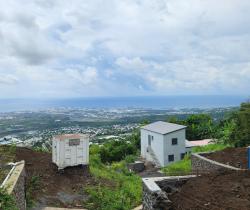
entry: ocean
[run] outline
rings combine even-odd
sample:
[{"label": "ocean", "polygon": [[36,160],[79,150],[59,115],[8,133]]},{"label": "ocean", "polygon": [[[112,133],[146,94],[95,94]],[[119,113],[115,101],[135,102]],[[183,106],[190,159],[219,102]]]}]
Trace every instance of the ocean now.
[{"label": "ocean", "polygon": [[208,108],[227,107],[238,106],[249,98],[246,96],[211,95],[209,96],[151,96],[129,97],[103,97],[81,98],[57,99],[0,99],[0,112],[25,111],[43,110],[47,109],[56,108],[91,108],[98,109],[105,108],[109,109],[114,108],[128,108],[161,109],[169,109],[192,108]]}]

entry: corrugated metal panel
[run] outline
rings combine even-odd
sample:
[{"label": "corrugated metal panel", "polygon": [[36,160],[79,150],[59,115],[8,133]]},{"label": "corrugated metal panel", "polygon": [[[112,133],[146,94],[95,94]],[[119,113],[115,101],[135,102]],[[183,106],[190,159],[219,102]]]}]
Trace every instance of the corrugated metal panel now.
[{"label": "corrugated metal panel", "polygon": [[[66,134],[67,138],[61,135],[60,137],[60,141],[58,141],[58,136],[54,138],[53,139],[52,146],[53,144],[52,151],[52,161],[60,168],[58,169],[62,169],[69,166],[73,166],[83,164],[88,164],[89,160],[89,137],[86,135],[81,135],[73,134],[75,135],[70,134],[72,135],[67,135]],[[76,135],[81,137],[80,139],[76,139]]]}]

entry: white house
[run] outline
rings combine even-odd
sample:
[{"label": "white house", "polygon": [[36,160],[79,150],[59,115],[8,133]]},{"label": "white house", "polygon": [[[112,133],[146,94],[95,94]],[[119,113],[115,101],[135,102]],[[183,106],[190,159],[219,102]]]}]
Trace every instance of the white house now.
[{"label": "white house", "polygon": [[155,163],[158,167],[162,166],[166,166],[173,162],[178,161],[184,158],[186,150],[185,146],[186,134],[186,129],[185,131],[186,126],[160,121],[158,121],[145,126],[141,127],[141,156],[147,160]]},{"label": "white house", "polygon": [[62,169],[69,166],[83,165],[87,165],[89,162],[89,137],[88,135],[80,134],[66,134],[62,135],[58,135],[53,138],[52,143],[52,162],[56,164],[58,167],[58,169]]}]

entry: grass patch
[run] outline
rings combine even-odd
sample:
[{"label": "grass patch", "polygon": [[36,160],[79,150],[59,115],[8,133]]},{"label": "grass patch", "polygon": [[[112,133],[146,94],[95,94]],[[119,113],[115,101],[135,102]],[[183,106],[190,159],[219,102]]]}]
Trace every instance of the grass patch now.
[{"label": "grass patch", "polygon": [[134,207],[140,204],[142,195],[142,186],[140,177],[128,171],[126,167],[126,162],[124,161],[113,163],[110,165],[104,165],[100,160],[99,155],[90,155],[90,171],[96,180],[98,184],[97,186],[92,186],[85,189],[89,196],[88,200],[85,204],[88,209],[91,210],[130,210]]},{"label": "grass patch", "polygon": [[[162,167],[162,172],[169,176],[186,175],[191,174],[191,163],[190,156],[189,154],[185,156],[183,160],[170,164],[170,165],[163,168]],[[192,149],[192,153],[208,152],[219,151],[229,147],[228,145],[218,144],[211,144],[204,146],[200,147],[196,147]]]},{"label": "grass patch", "polygon": [[15,145],[11,145],[9,146],[0,146],[0,184],[1,184],[7,175],[9,173],[10,169],[9,167],[5,167],[7,163],[15,161],[14,160],[16,152],[16,148]]},{"label": "grass patch", "polygon": [[193,148],[192,151],[193,153],[208,152],[219,151],[224,149],[228,147],[229,147],[229,145],[219,144],[209,144],[205,146],[201,146]]},{"label": "grass patch", "polygon": [[29,209],[33,207],[35,203],[33,199],[33,194],[38,188],[39,190],[40,184],[40,177],[38,176],[32,176],[31,180],[28,183],[26,190],[26,195],[27,209]]},{"label": "grass patch", "polygon": [[16,203],[14,199],[10,194],[9,196],[5,190],[0,188],[0,209],[7,210],[18,210]]},{"label": "grass patch", "polygon": [[183,175],[187,175],[191,173],[191,164],[190,155],[186,155],[183,160],[173,163],[166,167],[162,168],[162,170],[166,175],[171,176]]}]

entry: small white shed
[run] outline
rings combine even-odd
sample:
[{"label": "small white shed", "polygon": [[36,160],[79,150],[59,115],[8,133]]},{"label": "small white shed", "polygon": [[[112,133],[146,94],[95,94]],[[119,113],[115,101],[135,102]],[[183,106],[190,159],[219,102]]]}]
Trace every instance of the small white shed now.
[{"label": "small white shed", "polygon": [[52,145],[52,162],[56,164],[58,167],[58,169],[63,169],[69,166],[86,165],[89,163],[89,136],[84,134],[64,134],[62,135],[58,135],[54,137],[53,136]]},{"label": "small white shed", "polygon": [[170,123],[159,121],[141,127],[141,156],[147,160],[154,162],[157,167],[161,167],[166,166],[176,161],[183,159],[185,155],[185,149],[186,131],[185,133],[186,126]]}]

